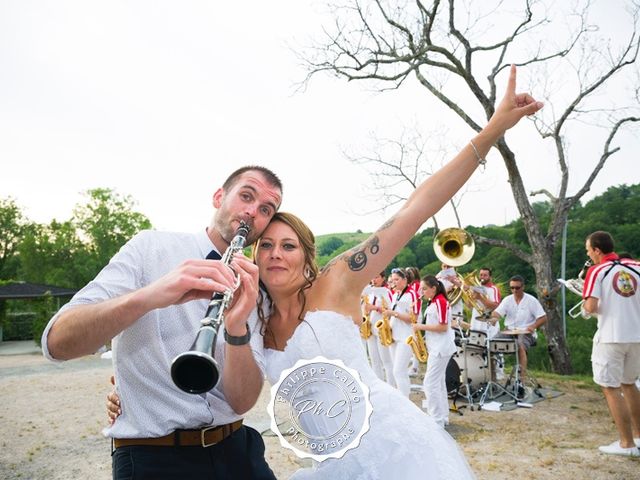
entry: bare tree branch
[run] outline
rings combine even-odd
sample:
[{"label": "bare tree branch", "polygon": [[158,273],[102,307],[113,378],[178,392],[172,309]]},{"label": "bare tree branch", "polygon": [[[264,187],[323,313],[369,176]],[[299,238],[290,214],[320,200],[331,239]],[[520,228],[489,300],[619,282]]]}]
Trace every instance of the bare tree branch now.
[{"label": "bare tree branch", "polygon": [[493,246],[504,248],[510,251],[516,256],[524,261],[528,263],[532,263],[533,257],[531,254],[524,251],[515,245],[503,240],[493,239],[481,236],[476,234],[471,234],[475,241],[488,245]]}]

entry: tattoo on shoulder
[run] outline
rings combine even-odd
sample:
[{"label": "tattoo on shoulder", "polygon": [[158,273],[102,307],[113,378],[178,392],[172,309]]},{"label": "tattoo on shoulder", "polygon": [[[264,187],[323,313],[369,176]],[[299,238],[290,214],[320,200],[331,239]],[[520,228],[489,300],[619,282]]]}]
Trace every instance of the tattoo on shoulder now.
[{"label": "tattoo on shoulder", "polygon": [[331,260],[323,267],[322,267],[320,271],[319,276],[324,276],[328,274],[331,269],[344,254],[339,256],[335,257]]},{"label": "tattoo on shoulder", "polygon": [[347,251],[328,262],[321,270],[320,275],[323,276],[327,274],[333,266],[339,261],[345,261],[349,269],[353,271],[359,271],[365,268],[368,260],[367,251],[372,255],[378,254],[380,248],[379,243],[379,238],[375,235],[364,243],[353,249]]},{"label": "tattoo on shoulder", "polygon": [[350,270],[355,271],[361,271],[366,265],[368,260],[367,253],[367,249],[370,254],[374,255],[379,252],[379,239],[377,236],[373,236],[365,243],[358,248],[346,253],[352,253],[344,258]]}]

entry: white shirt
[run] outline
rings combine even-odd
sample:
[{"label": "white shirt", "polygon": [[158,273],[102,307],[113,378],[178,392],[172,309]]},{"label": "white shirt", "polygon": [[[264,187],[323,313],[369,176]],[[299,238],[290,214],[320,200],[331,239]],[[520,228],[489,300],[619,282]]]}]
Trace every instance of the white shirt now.
[{"label": "white shirt", "polygon": [[[190,349],[207,308],[208,300],[195,300],[184,304],[151,311],[115,337],[112,342],[116,387],[122,406],[122,414],[113,425],[104,429],[105,435],[116,438],[142,438],[163,436],[177,429],[190,429],[208,425],[226,424],[240,419],[226,401],[221,381],[216,388],[204,394],[188,394],[177,388],[171,379],[170,370],[172,361],[177,355]],[[172,270],[187,259],[203,259],[214,247],[205,231],[196,234],[143,231],[134,236],[111,260],[103,270],[51,319],[42,336],[42,346],[45,357],[55,361],[48,352],[47,337],[50,328],[62,312],[73,306],[96,303],[123,295],[149,284]],[[264,375],[263,337],[259,333],[257,309],[250,314],[251,346],[257,364]],[[220,330],[214,356],[221,370],[224,366],[225,341]]]},{"label": "white shirt", "polygon": [[536,298],[529,294],[524,293],[520,303],[516,303],[514,295],[507,296],[494,311],[501,316],[506,316],[505,325],[507,329],[525,329],[535,324],[536,320],[545,315],[544,310]]},{"label": "white shirt", "polygon": [[[392,303],[393,295],[391,291],[388,287],[380,287],[366,286],[362,294],[366,294],[371,305],[386,307],[388,308]],[[382,319],[382,314],[372,309],[369,316],[372,327],[372,334],[377,337],[379,336],[379,331],[375,326],[378,321]]]},{"label": "white shirt", "polygon": [[[443,285],[448,296],[450,296],[450,292],[456,288],[455,284],[454,284],[446,278],[457,277],[457,273],[453,267],[448,268],[440,271],[436,276],[436,277]],[[458,301],[454,304],[449,303],[452,316],[455,316],[457,320],[463,320],[462,316],[463,312],[463,304],[461,296]]]},{"label": "white shirt", "polygon": [[[487,338],[492,339],[499,331],[499,324],[497,321],[495,325],[491,325],[490,322],[476,320],[476,317],[482,315],[474,308],[471,315],[470,329],[484,332],[487,334]],[[492,285],[490,286],[486,286],[472,287],[475,289],[482,289],[481,293],[491,301],[496,302],[500,302],[500,294],[496,285]]]},{"label": "white shirt", "polygon": [[[591,297],[598,299],[598,329],[594,337],[594,341],[604,343],[640,343],[640,295],[638,291],[640,281],[640,277],[628,268],[618,265],[612,267],[613,263],[605,257],[605,261],[593,266],[588,270],[585,280],[583,295],[585,299]],[[628,259],[622,259],[623,263],[640,272],[640,262]],[[609,272],[605,278],[605,273],[611,268]]]},{"label": "white shirt", "polygon": [[[417,315],[417,312],[415,311],[417,298],[415,292],[411,289],[407,288],[403,295],[400,297],[401,292],[395,293],[391,307],[395,312],[402,313],[412,313]],[[395,341],[404,343],[409,336],[413,335],[413,331],[410,323],[408,323],[393,316],[391,320],[392,336]]]},{"label": "white shirt", "polygon": [[450,356],[456,351],[455,338],[455,334],[451,327],[451,312],[448,301],[441,295],[437,295],[425,310],[425,324],[430,325],[447,324],[449,328],[444,332],[425,331],[425,339],[429,355],[440,356]]}]

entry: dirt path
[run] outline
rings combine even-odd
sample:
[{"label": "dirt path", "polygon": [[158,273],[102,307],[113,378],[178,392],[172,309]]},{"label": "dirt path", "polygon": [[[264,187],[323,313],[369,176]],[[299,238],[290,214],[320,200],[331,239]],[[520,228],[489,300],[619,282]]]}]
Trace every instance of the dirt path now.
[{"label": "dirt path", "polygon": [[[2,435],[0,454],[0,479],[79,479],[106,480],[111,478],[110,444],[100,433],[105,423],[104,402],[111,370],[110,362],[88,357],[59,365],[50,364],[38,355],[0,356],[0,422]],[[625,480],[640,479],[640,459],[605,456],[597,452],[597,446],[611,442],[615,437],[615,428],[611,422],[601,393],[580,382],[541,378],[543,385],[564,392],[562,396],[535,404],[532,409],[518,409],[508,412],[473,411],[451,417],[452,424],[448,430],[457,439],[479,479],[580,479]],[[279,445],[277,438],[265,434],[268,461],[280,479],[285,479],[303,463]],[[258,404],[246,421],[260,430],[269,428],[265,407],[269,393],[266,387]]]}]

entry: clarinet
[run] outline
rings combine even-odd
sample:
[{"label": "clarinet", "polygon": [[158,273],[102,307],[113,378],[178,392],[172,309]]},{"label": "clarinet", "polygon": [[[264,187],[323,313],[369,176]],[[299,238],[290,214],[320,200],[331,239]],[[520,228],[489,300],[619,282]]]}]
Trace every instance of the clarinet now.
[{"label": "clarinet", "polygon": [[[224,321],[224,312],[232,301],[234,292],[240,284],[239,277],[236,273],[236,287],[223,292],[215,292],[211,299],[194,342],[190,350],[177,355],[174,359],[171,366],[171,377],[176,386],[187,393],[198,394],[206,392],[214,388],[218,383],[220,376],[220,369],[214,357],[215,347],[219,329]],[[246,238],[250,231],[250,226],[241,221],[234,237],[221,259],[224,264],[229,266],[235,253],[242,251],[246,243]]]}]

